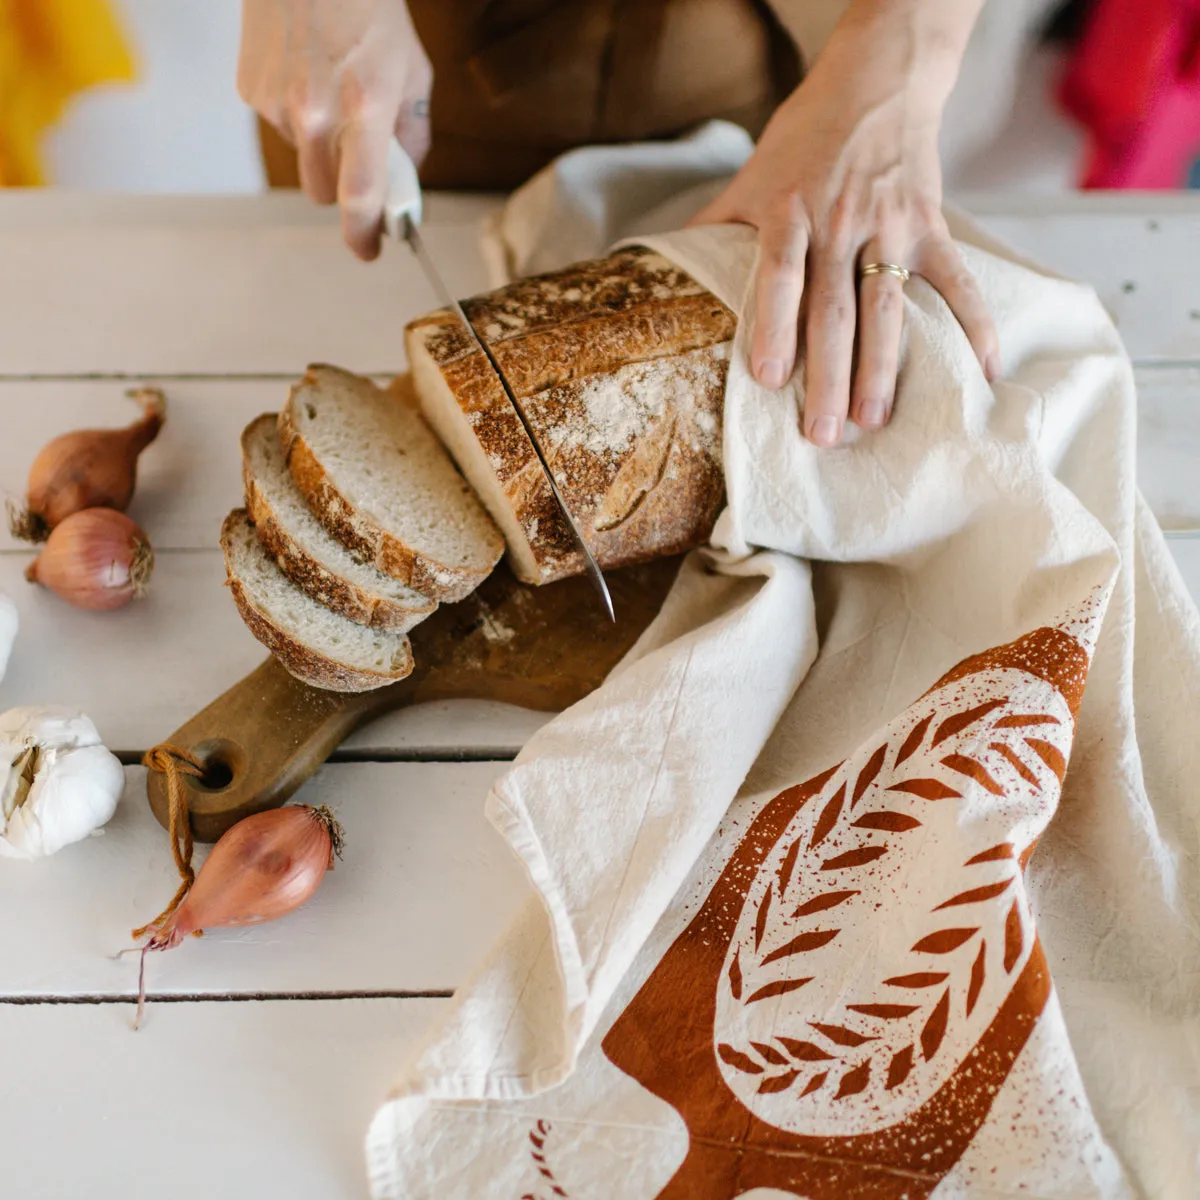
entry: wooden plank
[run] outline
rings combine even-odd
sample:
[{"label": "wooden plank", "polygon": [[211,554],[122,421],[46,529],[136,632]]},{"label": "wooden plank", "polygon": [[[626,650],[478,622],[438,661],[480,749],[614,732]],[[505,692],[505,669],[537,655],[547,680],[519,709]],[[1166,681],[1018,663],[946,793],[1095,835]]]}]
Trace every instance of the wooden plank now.
[{"label": "wooden plank", "polygon": [[1200,530],[1200,473],[1196,470],[1200,459],[1200,364],[1156,369],[1137,369],[1138,400],[1138,481],[1143,493],[1163,528],[1167,530]]},{"label": "wooden plank", "polygon": [[1172,539],[1169,544],[1176,563],[1193,599],[1200,605],[1200,537],[1183,537]]},{"label": "wooden plank", "polygon": [[[136,753],[162,739],[255,666],[265,653],[243,627],[221,585],[225,574],[214,547],[221,519],[241,497],[237,444],[240,427],[255,414],[277,405],[287,386],[285,381],[255,382],[208,379],[169,384],[170,417],[160,440],[146,452],[132,514],[146,527],[159,555],[149,599],[114,614],[90,614],[73,610],[21,578],[30,553],[0,553],[0,588],[16,598],[24,625],[8,679],[0,687],[0,705],[53,701],[76,704],[97,719],[111,746]],[[1193,467],[1200,449],[1200,366],[1138,367],[1140,407],[1139,476],[1155,512],[1169,530],[1200,529],[1200,487]],[[395,713],[354,736],[347,747],[366,753],[512,755],[546,718],[503,706],[458,702]],[[23,479],[34,450],[60,431],[85,425],[121,423],[131,414],[123,382],[77,381],[0,383],[0,421],[17,435],[0,440],[0,481]],[[119,686],[114,702],[114,680],[137,679],[137,689]],[[0,548],[18,546],[5,533]]]},{"label": "wooden plank", "polygon": [[[372,268],[357,263],[341,244],[333,214],[314,210],[300,197],[110,199],[67,200],[0,194],[0,375],[295,373],[308,360],[332,360],[362,372],[393,372],[404,363],[399,331],[404,321],[433,306],[433,298],[411,258],[392,246]],[[1200,197],[1143,197],[1111,204],[1088,197],[1029,206],[1015,199],[974,196],[965,201],[990,231],[1061,272],[1093,283],[1116,315],[1133,356],[1150,360],[1200,359],[1200,278],[1179,268],[1200,241]],[[485,287],[486,276],[478,250],[478,220],[497,203],[494,197],[432,197],[426,235],[454,290],[465,295]]]},{"label": "wooden plank", "polygon": [[[90,714],[111,748],[138,754],[162,740],[259,664],[267,652],[247,631],[223,585],[225,575],[222,557],[217,551],[175,552],[159,552],[148,596],[112,613],[92,613],[74,609],[22,578],[30,554],[0,553],[0,592],[7,592],[17,603],[21,627],[7,675],[0,684],[0,707],[46,703],[69,704]],[[351,737],[345,748],[369,755],[507,757],[515,753],[548,716],[503,705],[474,701],[457,701],[415,707],[385,716]]]},{"label": "wooden plank", "polygon": [[[217,930],[147,959],[147,986],[152,994],[196,995],[441,992],[460,984],[528,896],[528,885],[516,859],[482,816],[486,794],[504,764],[409,764],[344,764],[327,766],[298,794],[297,801],[332,806],[346,830],[345,855],[307,906],[275,922],[238,930]],[[179,883],[166,834],[148,809],[142,767],[128,767],[126,794],[105,832],[35,864],[0,859],[0,911],[23,916],[5,923],[0,939],[0,997],[129,996],[136,993],[137,956],[111,957],[130,943],[130,930],[156,916]],[[208,849],[197,848],[197,866]]]},{"label": "wooden plank", "polygon": [[[241,501],[239,435],[245,424],[260,412],[276,410],[286,398],[290,380],[258,381],[203,379],[167,383],[168,422],[157,442],[142,455],[132,515],[146,530],[157,551],[213,549],[225,514]],[[1139,478],[1153,509],[1167,529],[1200,527],[1200,485],[1193,465],[1200,459],[1200,364],[1136,367],[1139,399]],[[0,441],[0,486],[13,495],[21,490],[36,451],[52,438],[71,429],[126,424],[137,412],[125,395],[129,382],[108,380],[38,381],[0,382],[0,427],[12,432]],[[25,548],[4,529],[0,529],[0,551]]]},{"label": "wooden plank", "polygon": [[[22,624],[7,676],[0,684],[0,707],[57,702],[78,707],[93,717],[110,747],[135,755],[164,739],[256,666],[266,653],[245,629],[221,585],[224,574],[219,554],[210,552],[160,554],[149,597],[114,613],[92,614],[73,609],[22,579],[25,555],[0,554],[0,589],[15,597]],[[452,701],[409,708],[380,718],[347,739],[344,750],[366,758],[512,757],[549,716],[502,705],[476,701]],[[1181,564],[1190,560],[1196,542],[1178,537],[1169,543]],[[1200,603],[1200,576],[1190,576],[1193,597]]]},{"label": "wooden plank", "polygon": [[[389,244],[377,265],[362,265],[342,244],[338,230],[327,223],[178,228],[158,225],[97,230],[81,226],[5,227],[0,195],[0,356],[1,376],[115,374],[294,374],[310,361],[332,361],[363,373],[393,373],[404,365],[402,330],[407,321],[438,305],[409,251]],[[488,280],[479,254],[476,222],[426,225],[426,241],[455,293],[466,296],[485,288]]]},{"label": "wooden plank", "polygon": [[[130,514],[147,532],[156,550],[216,548],[224,514],[242,502],[240,431],[258,413],[277,410],[287,398],[289,381],[173,381],[164,387],[168,405],[166,426],[139,459],[138,484]],[[0,440],[0,483],[10,495],[23,491],[29,468],[39,449],[56,436],[75,429],[124,426],[138,417],[138,407],[125,397],[131,384],[122,380],[0,382],[0,425],[12,433]],[[0,550],[26,548],[9,535],[6,524],[0,534]]]},{"label": "wooden plank", "polygon": [[[115,613],[92,614],[72,609],[22,579],[24,556],[0,554],[0,588],[15,598],[22,624],[8,673],[0,686],[0,707],[45,703],[69,704],[84,710],[95,720],[107,744],[119,751],[137,755],[165,738],[256,666],[266,653],[244,628],[221,584],[224,574],[219,554],[202,552],[160,554],[150,596]],[[344,750],[365,758],[512,757],[549,715],[481,701],[451,701],[406,709],[380,718],[347,739]],[[1191,553],[1194,543],[1185,538],[1169,543],[1182,562]],[[1192,595],[1200,602],[1200,575],[1191,576]]]},{"label": "wooden plank", "polygon": [[1177,361],[1200,357],[1200,279],[1194,271],[1180,269],[1180,264],[1193,262],[1200,239],[1200,197],[1183,197],[1163,206],[1142,195],[1138,206],[1060,205],[1056,211],[1034,205],[1015,212],[998,200],[968,208],[988,231],[1037,261],[1066,276],[1091,283],[1114,318],[1131,356],[1140,361]]},{"label": "wooden plank", "polygon": [[958,191],[947,197],[948,203],[982,218],[996,215],[1050,218],[1092,216],[1189,216],[1197,211],[1197,197],[1189,191],[1107,191],[1019,192],[975,189]]},{"label": "wooden plank", "polygon": [[180,1003],[155,1007],[140,1032],[130,1031],[131,1012],[124,1006],[33,1006],[0,1008],[5,1044],[5,1069],[0,1074],[0,1155],[4,1162],[4,1195],[31,1200],[86,1197],[97,1200],[209,1200],[217,1196],[240,1200],[361,1200],[366,1190],[362,1143],[369,1120],[424,1032],[444,1008],[445,1001],[347,1000],[335,1002]]},{"label": "wooden plank", "polygon": [[[340,219],[335,208],[315,205],[300,193],[288,189],[255,194],[205,195],[135,194],[50,188],[44,189],[12,189],[0,194],[0,227],[11,229],[56,229],[68,226],[94,231],[153,227],[179,229],[271,228],[282,225],[318,227],[338,232]],[[504,202],[504,195],[496,193],[427,192],[424,197],[425,222],[432,225],[473,224]]]}]

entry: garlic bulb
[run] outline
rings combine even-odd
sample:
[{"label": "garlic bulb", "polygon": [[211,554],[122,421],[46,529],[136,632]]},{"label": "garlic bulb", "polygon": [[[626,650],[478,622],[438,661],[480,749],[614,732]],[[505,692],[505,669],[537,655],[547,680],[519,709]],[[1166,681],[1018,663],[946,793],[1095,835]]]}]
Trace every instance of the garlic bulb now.
[{"label": "garlic bulb", "polygon": [[62,707],[16,708],[0,714],[0,844],[0,856],[35,859],[55,853],[64,846],[84,838],[111,819],[124,788],[124,775],[121,764],[102,743],[94,724],[82,713]]},{"label": "garlic bulb", "polygon": [[4,676],[18,628],[18,617],[15,605],[7,595],[0,593],[0,681]]}]

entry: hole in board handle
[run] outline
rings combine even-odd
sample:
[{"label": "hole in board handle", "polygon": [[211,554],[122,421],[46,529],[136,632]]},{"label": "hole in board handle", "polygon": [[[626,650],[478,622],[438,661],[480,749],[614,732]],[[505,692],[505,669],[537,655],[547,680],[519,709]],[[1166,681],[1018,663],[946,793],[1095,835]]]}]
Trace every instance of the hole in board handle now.
[{"label": "hole in board handle", "polygon": [[241,776],[246,764],[246,755],[243,748],[230,740],[218,738],[203,741],[193,748],[192,753],[205,766],[202,778],[189,778],[189,783],[198,790],[215,793],[226,790]]}]

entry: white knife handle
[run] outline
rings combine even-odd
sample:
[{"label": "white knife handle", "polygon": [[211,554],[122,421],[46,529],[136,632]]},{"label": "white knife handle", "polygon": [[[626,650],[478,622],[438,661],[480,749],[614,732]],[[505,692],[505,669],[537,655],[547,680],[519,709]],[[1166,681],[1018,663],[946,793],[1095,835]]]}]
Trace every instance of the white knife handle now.
[{"label": "white knife handle", "polygon": [[422,193],[416,165],[397,140],[393,138],[389,146],[387,165],[387,188],[384,205],[384,226],[388,235],[397,239],[403,237],[403,224],[406,216],[416,225],[420,225],[422,218]]}]

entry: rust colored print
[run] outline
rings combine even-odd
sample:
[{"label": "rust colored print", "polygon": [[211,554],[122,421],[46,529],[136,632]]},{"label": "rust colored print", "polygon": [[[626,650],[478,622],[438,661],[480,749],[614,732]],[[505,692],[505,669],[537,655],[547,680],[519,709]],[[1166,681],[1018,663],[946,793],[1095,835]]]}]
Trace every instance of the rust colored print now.
[{"label": "rust colored print", "polygon": [[[529,1132],[528,1138],[530,1145],[530,1156],[537,1172],[543,1179],[551,1197],[561,1200],[569,1200],[569,1194],[558,1181],[548,1162],[547,1151],[547,1144],[552,1128],[550,1122],[540,1118]],[[522,1195],[521,1200],[545,1200],[544,1195],[532,1192],[527,1192]]]},{"label": "rust colored print", "polygon": [[1031,920],[1022,874],[1025,861],[1056,807],[1088,664],[1085,648],[1065,631],[1047,628],[960,664],[862,751],[833,769],[774,798],[759,813],[691,922],[602,1040],[608,1060],[679,1111],[689,1130],[689,1154],[658,1200],[730,1200],[759,1186],[815,1200],[916,1200],[931,1193],[973,1140],[1051,994],[1050,975]]}]

